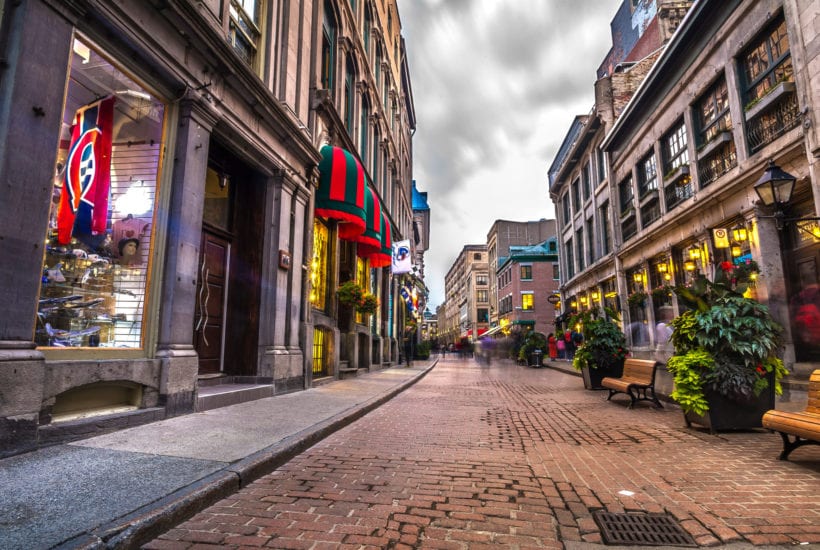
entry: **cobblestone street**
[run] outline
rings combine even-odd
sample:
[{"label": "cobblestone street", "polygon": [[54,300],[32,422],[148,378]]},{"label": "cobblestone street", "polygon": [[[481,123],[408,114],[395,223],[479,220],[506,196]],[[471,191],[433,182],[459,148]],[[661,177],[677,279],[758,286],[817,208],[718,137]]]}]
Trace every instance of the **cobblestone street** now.
[{"label": "cobblestone street", "polygon": [[489,367],[447,356],[416,385],[249,486],[146,545],[150,549],[273,547],[278,548],[563,548],[580,543],[602,543],[601,533],[592,516],[592,511],[665,513],[675,518],[700,547],[736,543],[806,548],[820,546],[820,447],[808,446],[795,451],[787,462],[777,460],[782,444],[779,437],[764,430],[713,435],[702,429],[686,429],[681,411],[672,403],[659,410],[644,403],[629,411],[625,395],[606,402],[606,392],[584,390],[581,378],[551,369],[534,369],[496,361]]}]

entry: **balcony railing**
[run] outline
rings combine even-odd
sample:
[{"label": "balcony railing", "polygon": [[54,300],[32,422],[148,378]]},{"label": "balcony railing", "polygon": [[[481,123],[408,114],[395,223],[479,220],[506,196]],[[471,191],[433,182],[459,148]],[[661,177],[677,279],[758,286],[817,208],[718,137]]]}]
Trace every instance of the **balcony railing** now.
[{"label": "balcony railing", "polygon": [[666,204],[666,210],[668,211],[675,207],[678,204],[691,197],[693,193],[691,179],[688,177],[665,187],[664,192]]},{"label": "balcony railing", "polygon": [[747,110],[747,118],[752,112],[755,117],[747,119],[747,138],[751,152],[756,152],[799,124],[800,120],[800,113],[796,94],[787,91],[777,95],[776,101],[769,101],[764,105],[766,109],[754,108]]}]

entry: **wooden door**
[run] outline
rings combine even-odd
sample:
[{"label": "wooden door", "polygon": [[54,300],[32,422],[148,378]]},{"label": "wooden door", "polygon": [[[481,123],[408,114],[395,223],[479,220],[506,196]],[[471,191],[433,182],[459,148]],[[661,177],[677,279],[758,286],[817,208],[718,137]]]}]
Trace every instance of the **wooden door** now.
[{"label": "wooden door", "polygon": [[199,375],[220,374],[224,369],[225,312],[227,297],[231,244],[229,240],[203,227],[199,267],[196,291],[196,304],[194,322],[194,345],[199,357]]}]

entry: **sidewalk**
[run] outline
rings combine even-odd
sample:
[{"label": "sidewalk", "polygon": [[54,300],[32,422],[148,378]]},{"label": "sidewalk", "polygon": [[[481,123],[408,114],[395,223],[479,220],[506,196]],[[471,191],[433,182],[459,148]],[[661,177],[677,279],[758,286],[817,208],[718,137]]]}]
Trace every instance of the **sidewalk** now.
[{"label": "sidewalk", "polygon": [[133,548],[266,473],[395,396],[425,375],[437,363],[437,356],[427,361],[417,361],[413,367],[393,367],[325,384],[307,390],[178,417],[0,460],[0,548],[7,550],[98,548]]}]

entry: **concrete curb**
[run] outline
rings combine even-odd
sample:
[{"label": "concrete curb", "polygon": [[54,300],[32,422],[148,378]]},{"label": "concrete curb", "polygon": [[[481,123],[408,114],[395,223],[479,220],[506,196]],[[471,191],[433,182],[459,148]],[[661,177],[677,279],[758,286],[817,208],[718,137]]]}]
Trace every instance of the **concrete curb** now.
[{"label": "concrete curb", "polygon": [[228,465],[218,471],[149,504],[54,547],[59,550],[87,550],[110,549],[125,550],[136,549],[183,521],[259,478],[273,471],[297,455],[391,399],[417,382],[436,366],[438,359],[434,359],[428,367],[386,392],[288,437],[264,449]]}]

